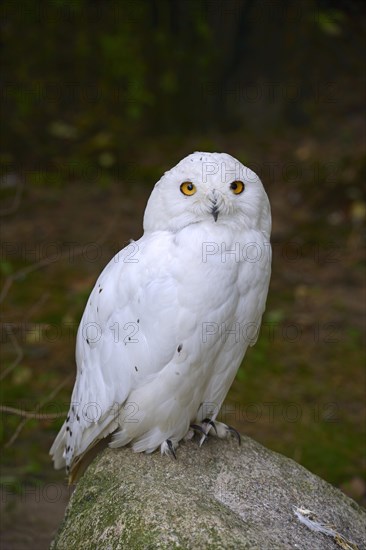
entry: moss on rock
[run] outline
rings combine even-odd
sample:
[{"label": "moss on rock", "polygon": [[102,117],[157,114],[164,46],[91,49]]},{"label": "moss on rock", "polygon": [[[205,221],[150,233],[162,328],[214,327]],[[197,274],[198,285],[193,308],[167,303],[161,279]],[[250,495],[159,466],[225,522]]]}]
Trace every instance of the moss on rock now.
[{"label": "moss on rock", "polygon": [[331,537],[312,531],[298,520],[294,512],[294,506],[312,510],[322,522],[333,525],[339,533],[362,548],[366,548],[365,537],[366,514],[359,506],[338,490],[288,458],[268,450],[251,439],[243,437],[242,447],[238,447],[234,441],[220,441],[212,438],[200,448],[193,441],[179,446],[176,462],[155,452],[151,455],[135,454],[128,448],[113,450],[107,449],[96,458],[79,482],[72,497],[64,520],[52,545],[52,550],[87,549],[153,549],[157,548],[212,549],[293,549],[312,550],[316,548],[335,550],[337,546]]}]

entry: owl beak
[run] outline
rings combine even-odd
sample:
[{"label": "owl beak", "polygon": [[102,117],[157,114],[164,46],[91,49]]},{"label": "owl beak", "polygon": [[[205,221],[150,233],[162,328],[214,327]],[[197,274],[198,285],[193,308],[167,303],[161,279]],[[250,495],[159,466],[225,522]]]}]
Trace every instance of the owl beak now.
[{"label": "owl beak", "polygon": [[208,199],[210,203],[210,213],[211,213],[213,217],[215,222],[217,221],[220,211],[219,212],[219,208],[217,205],[218,199],[218,195],[215,189],[213,189],[208,198]]},{"label": "owl beak", "polygon": [[211,213],[213,216],[215,222],[217,222],[217,221],[219,214],[219,210],[215,203],[214,205],[211,209]]}]

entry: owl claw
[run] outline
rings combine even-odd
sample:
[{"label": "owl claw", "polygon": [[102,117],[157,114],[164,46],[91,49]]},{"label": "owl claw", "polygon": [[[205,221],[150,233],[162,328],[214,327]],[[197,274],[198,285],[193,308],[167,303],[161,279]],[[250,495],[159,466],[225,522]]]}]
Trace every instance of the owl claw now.
[{"label": "owl claw", "polygon": [[163,455],[167,455],[171,458],[177,459],[175,451],[175,447],[176,448],[173,443],[170,439],[166,439],[161,445],[161,454]]},{"label": "owl claw", "polygon": [[[236,429],[221,422],[215,422],[208,418],[205,418],[202,422],[203,429],[196,430],[203,434],[201,438],[200,445],[202,445],[206,438],[210,433],[211,426],[215,433],[211,434],[221,439],[227,438],[229,435],[233,435],[237,439],[239,447],[241,444],[241,437],[239,433]],[[191,425],[195,429],[200,427],[196,425]]]},{"label": "owl claw", "polygon": [[166,440],[166,441],[168,448],[168,454],[173,457],[174,457],[175,460],[177,460],[176,454],[174,448],[174,447],[171,440],[169,439]]},{"label": "owl claw", "polygon": [[197,424],[191,424],[190,427],[192,429],[195,431],[200,433],[206,436],[207,434],[203,427]]},{"label": "owl claw", "polygon": [[215,423],[215,422],[208,418],[205,418],[202,422],[203,424],[207,424],[213,427],[215,431],[216,435],[217,433],[217,429]]},{"label": "owl claw", "polygon": [[232,434],[237,438],[238,442],[239,447],[241,444],[241,437],[239,432],[234,428],[230,426],[227,426],[228,432]]}]

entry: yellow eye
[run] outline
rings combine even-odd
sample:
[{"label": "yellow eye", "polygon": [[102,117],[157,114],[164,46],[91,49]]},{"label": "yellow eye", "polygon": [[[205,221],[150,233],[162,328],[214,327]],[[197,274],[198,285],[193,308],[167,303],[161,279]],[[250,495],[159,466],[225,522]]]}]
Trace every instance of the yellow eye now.
[{"label": "yellow eye", "polygon": [[196,193],[196,187],[192,182],[186,181],[188,182],[183,182],[180,186],[180,188],[181,192],[185,195],[190,196]]},{"label": "yellow eye", "polygon": [[242,193],[244,190],[245,186],[243,182],[238,180],[237,181],[233,181],[230,185],[230,189],[234,192],[233,193],[237,195]]}]

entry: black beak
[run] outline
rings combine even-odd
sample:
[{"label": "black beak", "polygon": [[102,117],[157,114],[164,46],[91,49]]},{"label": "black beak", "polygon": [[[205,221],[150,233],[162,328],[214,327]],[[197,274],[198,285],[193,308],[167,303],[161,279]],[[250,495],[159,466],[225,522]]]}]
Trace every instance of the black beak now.
[{"label": "black beak", "polygon": [[216,222],[218,218],[219,212],[219,211],[216,205],[214,205],[211,210],[211,212],[214,218],[215,223]]}]

